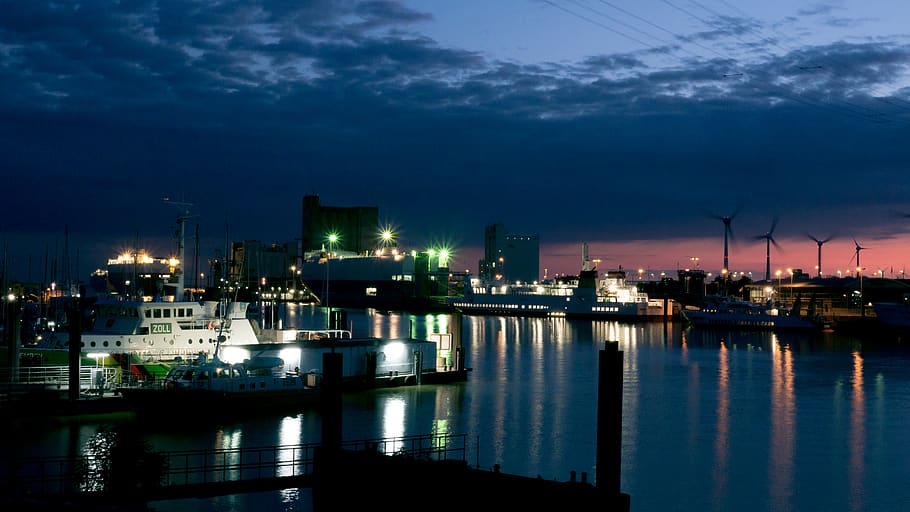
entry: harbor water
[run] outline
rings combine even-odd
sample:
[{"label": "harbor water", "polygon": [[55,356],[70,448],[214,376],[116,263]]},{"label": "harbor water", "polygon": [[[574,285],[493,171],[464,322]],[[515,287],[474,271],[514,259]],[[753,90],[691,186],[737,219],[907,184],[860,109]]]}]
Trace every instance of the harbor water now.
[{"label": "harbor water", "polygon": [[[910,443],[904,442],[910,422],[910,351],[897,340],[881,336],[856,337],[832,333],[781,333],[690,330],[679,323],[625,323],[557,318],[464,316],[462,333],[469,373],[467,382],[381,389],[344,395],[343,436],[347,440],[439,433],[467,434],[469,463],[487,469],[498,463],[502,472],[565,481],[573,470],[595,481],[597,357],[608,341],[618,343],[624,359],[621,491],[630,494],[633,512],[695,511],[900,511],[910,509]],[[3,449],[21,455],[64,455],[86,452],[99,432],[116,423],[132,426],[156,450],[245,447],[320,442],[322,424],[317,411],[305,410],[293,415],[246,417],[240,413],[214,422],[192,417],[165,418],[144,425],[130,415],[72,421],[43,420],[38,424],[8,419],[4,428],[12,430]],[[411,315],[349,309],[347,317],[355,336],[426,339],[429,334],[451,331],[452,315]],[[276,492],[151,503],[148,510],[311,510],[311,492],[303,488]],[[284,324],[301,327],[326,327],[326,315],[321,309],[303,305],[280,312]],[[406,482],[400,489],[377,499],[377,507],[406,500]],[[441,500],[478,500],[464,491],[441,487]]]}]

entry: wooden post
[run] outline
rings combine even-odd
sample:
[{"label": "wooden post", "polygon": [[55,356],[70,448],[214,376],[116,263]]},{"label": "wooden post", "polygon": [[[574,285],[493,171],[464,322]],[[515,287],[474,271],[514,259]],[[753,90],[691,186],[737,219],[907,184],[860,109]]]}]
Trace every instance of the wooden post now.
[{"label": "wooden post", "polygon": [[599,352],[598,402],[597,406],[596,487],[607,495],[619,496],[620,492],[622,424],[623,353],[618,348],[618,342],[608,341],[605,349]]},{"label": "wooden post", "polygon": [[342,390],[343,368],[342,364],[343,356],[341,352],[325,352],[323,356],[323,375],[321,396],[323,429],[322,434],[322,445],[325,450],[332,451],[337,451],[341,449],[342,439]]}]

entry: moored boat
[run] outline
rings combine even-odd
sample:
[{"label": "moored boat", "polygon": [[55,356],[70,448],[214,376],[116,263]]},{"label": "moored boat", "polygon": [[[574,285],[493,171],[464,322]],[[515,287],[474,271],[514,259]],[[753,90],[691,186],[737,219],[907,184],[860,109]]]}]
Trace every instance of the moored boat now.
[{"label": "moored boat", "polygon": [[338,376],[343,389],[352,389],[461,381],[466,379],[463,350],[451,334],[435,334],[428,340],[386,340],[375,338],[352,338],[349,330],[300,331],[297,341],[222,347],[217,343],[215,353],[210,357],[203,353],[191,361],[173,364],[164,379],[116,388],[130,407],[139,412],[162,412],[180,409],[190,412],[201,410],[220,412],[245,410],[282,409],[290,410],[318,403],[324,372],[323,363],[326,353],[338,354],[342,361]]},{"label": "moored boat", "polygon": [[910,295],[905,295],[901,301],[893,302],[876,302],[872,304],[877,319],[882,326],[893,329],[910,329]]},{"label": "moored boat", "polygon": [[221,359],[217,349],[211,358],[202,353],[192,361],[172,366],[164,380],[150,385],[138,387],[121,387],[116,390],[124,398],[131,409],[141,412],[182,412],[257,410],[279,408],[292,408],[315,404],[319,397],[317,382],[313,378],[298,371],[287,372],[283,359],[276,357],[263,357],[232,364]]},{"label": "moored boat", "polygon": [[583,243],[582,269],[577,277],[537,282],[504,283],[499,281],[488,282],[472,277],[465,283],[463,296],[448,298],[450,305],[467,314],[488,314],[503,315],[583,317],[635,321],[668,320],[675,316],[676,301],[650,298],[635,285],[626,282],[626,272],[621,268],[607,271],[603,278],[599,278],[597,269],[592,267],[588,255],[587,245]]},{"label": "moored boat", "polygon": [[699,328],[727,328],[747,330],[817,330],[822,328],[821,324],[810,318],[794,314],[780,306],[733,299],[728,297],[709,299],[698,309],[687,308],[682,310],[682,315],[691,326]]}]

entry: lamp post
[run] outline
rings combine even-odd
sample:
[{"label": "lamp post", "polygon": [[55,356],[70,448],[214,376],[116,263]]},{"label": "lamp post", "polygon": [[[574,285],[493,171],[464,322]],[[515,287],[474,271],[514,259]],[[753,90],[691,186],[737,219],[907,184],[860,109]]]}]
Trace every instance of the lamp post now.
[{"label": "lamp post", "polygon": [[325,307],[327,310],[327,327],[331,328],[331,308],[329,302],[329,294],[330,270],[329,266],[332,255],[334,251],[335,245],[338,242],[339,238],[338,234],[333,232],[328,235],[329,249],[329,254],[327,255],[326,262],[325,298]]},{"label": "lamp post", "polygon": [[775,274],[776,274],[778,281],[778,282],[777,294],[779,298],[781,294],[781,279],[782,271],[778,269]]},{"label": "lamp post", "polygon": [[861,318],[864,318],[865,307],[864,303],[863,292],[863,278],[862,273],[863,267],[857,267],[856,269],[857,275],[859,279],[859,287],[860,295],[859,293],[860,304]]},{"label": "lamp post", "polygon": [[791,301],[793,300],[793,280],[794,276],[792,268],[787,268],[787,272],[789,273],[790,277],[790,286],[788,295]]},{"label": "lamp post", "polygon": [[297,280],[297,268],[295,264],[290,267],[292,283],[292,301],[296,302],[296,296],[297,292],[296,288]]}]

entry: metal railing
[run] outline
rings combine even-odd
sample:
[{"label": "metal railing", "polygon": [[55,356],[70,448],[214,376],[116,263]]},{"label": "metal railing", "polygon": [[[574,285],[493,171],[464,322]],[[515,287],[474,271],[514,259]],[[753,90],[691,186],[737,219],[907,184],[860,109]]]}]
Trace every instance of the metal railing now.
[{"label": "metal railing", "polygon": [[[98,496],[128,490],[154,494],[156,490],[172,490],[180,487],[214,485],[313,475],[315,454],[322,444],[310,444],[156,452],[124,455],[129,460],[118,460],[110,453],[69,457],[50,457],[7,460],[0,468],[0,492],[7,496],[49,496],[76,495],[85,497]],[[462,434],[429,434],[345,442],[342,449],[353,451],[374,451],[385,455],[437,461],[447,460],[466,461],[466,436]]]},{"label": "metal railing", "polygon": [[[65,366],[40,366],[32,367],[25,366],[14,369],[7,367],[0,368],[0,390],[12,390],[25,387],[42,387],[52,390],[65,390],[69,388],[69,368]],[[119,383],[122,373],[119,368],[107,367],[81,367],[79,371],[80,390],[110,389],[115,384]]]}]

